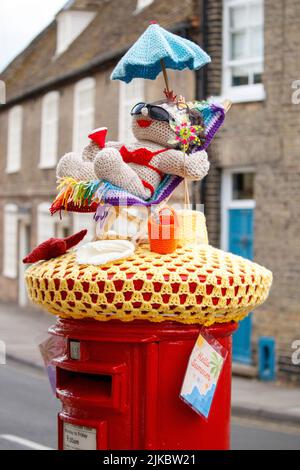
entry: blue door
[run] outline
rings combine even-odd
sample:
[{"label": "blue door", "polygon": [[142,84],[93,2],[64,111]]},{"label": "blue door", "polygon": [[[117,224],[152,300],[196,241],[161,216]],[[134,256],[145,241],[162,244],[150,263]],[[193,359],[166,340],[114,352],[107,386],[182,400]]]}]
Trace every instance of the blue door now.
[{"label": "blue door", "polygon": [[[253,260],[253,233],[254,211],[253,209],[229,209],[229,251],[248,259]],[[251,337],[252,323],[251,314],[241,321],[238,329],[233,336],[233,360],[239,362],[246,364],[251,364]]]}]

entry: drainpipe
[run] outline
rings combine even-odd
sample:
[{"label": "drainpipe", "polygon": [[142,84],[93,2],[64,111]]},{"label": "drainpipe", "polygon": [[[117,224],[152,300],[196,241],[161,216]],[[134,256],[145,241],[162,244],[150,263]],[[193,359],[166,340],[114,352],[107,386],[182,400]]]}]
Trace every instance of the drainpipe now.
[{"label": "drainpipe", "polygon": [[[207,34],[208,36],[207,19],[207,0],[198,0],[198,9],[200,20],[200,28],[199,35],[201,39],[201,46],[206,52],[208,47],[208,41]],[[207,66],[204,67],[197,71],[196,72],[196,96],[200,99],[206,99],[207,91]]]},{"label": "drainpipe", "polygon": [[[207,15],[207,0],[200,0],[197,2],[198,6],[198,12],[200,20],[200,37],[202,41],[202,47],[207,53],[208,45],[208,38]],[[203,67],[203,68],[196,72],[196,94],[197,98],[201,100],[207,98],[207,66]],[[200,192],[200,203],[205,205],[206,199],[206,177],[201,181]]]}]

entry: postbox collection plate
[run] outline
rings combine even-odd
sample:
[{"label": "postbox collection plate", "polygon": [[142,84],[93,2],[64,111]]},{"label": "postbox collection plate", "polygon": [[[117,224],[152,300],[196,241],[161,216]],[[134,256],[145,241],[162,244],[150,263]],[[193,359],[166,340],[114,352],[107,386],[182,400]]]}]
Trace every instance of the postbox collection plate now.
[{"label": "postbox collection plate", "polygon": [[63,446],[64,450],[97,450],[97,430],[94,428],[76,425],[67,422],[63,422]]}]

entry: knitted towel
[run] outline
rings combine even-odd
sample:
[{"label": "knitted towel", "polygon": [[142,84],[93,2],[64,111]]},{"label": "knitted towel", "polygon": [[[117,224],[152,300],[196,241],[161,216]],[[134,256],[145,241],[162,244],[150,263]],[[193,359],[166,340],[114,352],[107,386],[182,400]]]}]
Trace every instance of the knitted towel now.
[{"label": "knitted towel", "polygon": [[115,260],[129,257],[134,253],[135,249],[134,244],[128,241],[124,240],[104,240],[100,241],[90,242],[82,246],[77,250],[76,255],[76,260],[78,264],[89,265],[102,265]]}]

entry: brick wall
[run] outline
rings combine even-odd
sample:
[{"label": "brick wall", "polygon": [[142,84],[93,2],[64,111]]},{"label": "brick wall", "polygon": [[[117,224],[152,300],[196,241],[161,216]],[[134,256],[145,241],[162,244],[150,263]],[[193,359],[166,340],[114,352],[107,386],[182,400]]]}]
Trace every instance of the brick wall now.
[{"label": "brick wall", "polygon": [[[300,379],[299,368],[291,364],[291,341],[300,338],[300,314],[298,281],[300,272],[300,191],[300,105],[291,104],[291,82],[300,78],[299,46],[300,36],[300,3],[296,0],[265,0],[265,68],[263,80],[267,99],[261,103],[235,104],[228,114],[225,125],[211,148],[211,154],[213,170],[207,179],[207,191],[206,210],[210,240],[217,244],[220,225],[220,170],[232,166],[253,166],[255,170],[255,260],[271,269],[274,275],[274,282],[269,299],[264,305],[256,310],[253,316],[253,349],[256,349],[257,339],[261,336],[274,336],[276,340],[279,374]],[[222,35],[221,0],[209,0],[208,11],[209,52],[214,62],[209,66],[208,81],[209,94],[221,95],[221,53]]]},{"label": "brick wall", "polygon": [[[222,0],[210,0],[206,2],[207,9],[206,11],[207,23],[206,27],[207,35],[207,50],[213,61],[207,66],[207,96],[219,96],[221,93],[222,67]],[[203,201],[205,209],[210,244],[218,247],[220,243],[220,174],[219,163],[222,158],[222,153],[216,144],[212,144],[208,149],[208,153],[211,166],[210,171],[208,175],[203,183],[204,187],[205,197]],[[220,134],[218,134],[214,142],[221,140]]]}]

